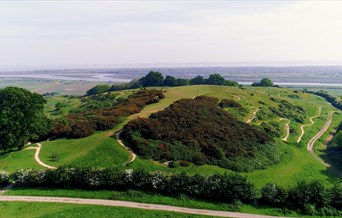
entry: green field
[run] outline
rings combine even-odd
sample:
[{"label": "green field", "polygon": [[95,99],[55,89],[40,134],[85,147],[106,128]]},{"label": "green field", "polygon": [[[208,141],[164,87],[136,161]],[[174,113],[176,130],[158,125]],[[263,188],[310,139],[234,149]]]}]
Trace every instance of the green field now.
[{"label": "green field", "polygon": [[88,190],[68,189],[70,190],[62,189],[34,188],[24,188],[16,187],[5,194],[7,195],[36,196],[74,197],[81,198],[116,200],[131,201],[145,203],[159,204],[183,207],[205,209],[211,210],[230,211],[258,214],[275,215],[298,216],[299,214],[292,212],[283,214],[279,209],[264,207],[259,207],[252,204],[246,204],[242,205],[230,204],[222,202],[207,201],[203,200],[190,198],[184,195],[174,196],[165,196],[155,193],[132,190],[125,191],[105,190],[98,191]]},{"label": "green field", "polygon": [[97,206],[93,205],[80,205],[57,203],[37,203],[15,202],[0,202],[0,212],[2,217],[50,217],[68,217],[72,218],[83,217],[136,217],[134,216],[150,218],[151,217],[177,217],[181,218],[190,217],[209,217],[207,216],[193,215],[170,212],[154,211],[140,209],[136,209],[119,207]]},{"label": "green field", "polygon": [[0,156],[0,163],[1,169],[9,172],[13,172],[20,169],[25,169],[29,168],[36,169],[40,169],[44,168],[42,167],[35,161],[33,157],[34,157],[35,150],[20,150],[22,151],[17,151],[5,154]]}]

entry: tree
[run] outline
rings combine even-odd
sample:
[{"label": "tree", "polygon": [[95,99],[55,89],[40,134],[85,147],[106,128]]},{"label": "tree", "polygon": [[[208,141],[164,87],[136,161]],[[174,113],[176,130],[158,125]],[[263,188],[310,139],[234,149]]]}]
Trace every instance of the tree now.
[{"label": "tree", "polygon": [[226,80],[219,74],[212,74],[209,76],[208,83],[208,84],[215,85],[226,85]]},{"label": "tree", "polygon": [[171,86],[176,86],[176,84],[177,82],[175,77],[171,76],[166,76],[166,77],[164,81],[164,86],[168,86],[173,87]]},{"label": "tree", "polygon": [[44,105],[46,101],[42,96],[36,93],[32,93],[26,89],[14,87],[8,87],[0,90],[0,150],[6,150],[15,148],[20,149],[31,140],[37,140],[41,136],[48,134],[50,127],[50,123],[44,112]]},{"label": "tree", "polygon": [[101,85],[97,85],[94,87],[90,89],[85,93],[88,95],[94,95],[110,91],[111,88],[113,88],[109,85],[107,84],[103,84]]},{"label": "tree", "polygon": [[180,78],[176,79],[176,86],[185,86],[189,85],[189,81],[187,79],[183,79]]},{"label": "tree", "polygon": [[269,79],[267,78],[263,78],[260,82],[256,82],[251,85],[254,86],[258,86],[267,87],[271,87],[273,86],[273,82]]},{"label": "tree", "polygon": [[201,76],[199,75],[189,81],[190,84],[192,85],[196,85],[205,84],[206,82],[204,78]]},{"label": "tree", "polygon": [[143,87],[160,86],[162,86],[164,81],[164,78],[162,74],[158,72],[152,71],[150,71],[146,76],[139,79],[139,81]]}]

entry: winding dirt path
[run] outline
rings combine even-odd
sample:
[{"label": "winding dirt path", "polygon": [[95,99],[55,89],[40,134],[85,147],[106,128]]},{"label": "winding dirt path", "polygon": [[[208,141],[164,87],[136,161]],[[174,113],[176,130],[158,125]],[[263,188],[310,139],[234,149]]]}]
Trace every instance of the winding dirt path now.
[{"label": "winding dirt path", "polygon": [[314,123],[313,119],[319,117],[321,114],[321,107],[318,108],[318,113],[317,115],[310,118],[310,122],[312,123],[303,125],[299,128],[301,128],[301,134],[298,139],[297,142],[298,143],[300,142],[302,138],[305,133],[304,127],[307,127],[313,125]]},{"label": "winding dirt path", "polygon": [[61,203],[93,205],[109,206],[120,207],[134,208],[148,210],[168,211],[181,213],[202,215],[222,217],[250,218],[269,218],[274,216],[260,215],[243,213],[235,212],[231,212],[211,210],[198,209],[182,207],[164,205],[152,204],[141,203],[135,202],[122,201],[112,200],[90,199],[74,198],[52,197],[25,196],[0,196],[0,201],[13,202],[40,202]]},{"label": "winding dirt path", "polygon": [[56,169],[56,167],[52,166],[46,164],[40,160],[39,156],[42,146],[42,144],[38,143],[37,142],[37,147],[29,147],[23,150],[36,150],[35,155],[34,153],[34,158],[37,163],[42,166],[49,169]]},{"label": "winding dirt path", "polygon": [[291,121],[290,120],[285,118],[281,118],[279,121],[285,120],[289,121],[284,125],[284,127],[286,131],[286,135],[282,140],[287,142],[288,140],[288,138],[290,134],[290,126],[289,125]]},{"label": "winding dirt path", "polygon": [[123,147],[124,147],[126,151],[130,154],[130,159],[126,164],[132,163],[135,159],[136,158],[136,154],[128,147],[124,144],[120,138],[120,136],[122,132],[123,131],[120,131],[115,134],[117,142]]},{"label": "winding dirt path", "polygon": [[241,97],[237,95],[231,95],[237,99],[237,101],[240,101],[241,99]]},{"label": "winding dirt path", "polygon": [[327,167],[331,167],[329,166],[331,165],[325,162],[315,154],[313,150],[315,142],[327,131],[330,126],[332,119],[333,113],[335,113],[335,111],[331,111],[328,113],[328,117],[326,122],[320,131],[308,142],[307,146],[307,150],[318,160],[325,166]]},{"label": "winding dirt path", "polygon": [[254,111],[250,118],[246,121],[246,123],[250,123],[255,119],[256,115],[259,110],[259,109],[259,108],[255,110],[257,111]]}]

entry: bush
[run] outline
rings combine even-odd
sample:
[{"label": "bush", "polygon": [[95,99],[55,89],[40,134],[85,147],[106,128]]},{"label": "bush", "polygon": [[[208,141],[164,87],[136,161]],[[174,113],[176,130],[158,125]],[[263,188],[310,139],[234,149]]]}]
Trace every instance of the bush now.
[{"label": "bush", "polygon": [[180,160],[179,163],[179,165],[183,167],[187,167],[190,166],[190,162],[185,160]]},{"label": "bush", "polygon": [[264,168],[279,161],[279,148],[265,131],[240,121],[227,112],[218,107],[218,99],[206,96],[199,96],[194,99],[184,99],[177,101],[162,111],[151,114],[149,118],[139,118],[131,121],[126,124],[123,129],[122,136],[130,145],[134,152],[146,159],[152,159],[161,161],[168,160],[185,160],[198,165],[208,164],[217,165],[234,170],[247,171]]},{"label": "bush", "polygon": [[277,185],[273,183],[267,183],[261,190],[261,196],[262,194],[261,200],[267,204],[273,206],[280,207],[284,207],[286,203],[286,201],[288,197],[288,191],[284,188]]},{"label": "bush", "polygon": [[5,185],[9,183],[9,174],[6,172],[2,170],[0,172],[0,185]]},{"label": "bush", "polygon": [[184,173],[178,174],[164,174],[160,172],[149,172],[145,170],[124,170],[123,168],[105,169],[83,168],[60,167],[56,170],[20,170],[14,173],[13,177],[17,182],[18,185],[29,186],[37,186],[90,189],[133,189],[149,191],[155,191],[171,195],[179,195],[179,194],[206,199],[219,200],[232,202],[238,200],[245,202],[255,198],[255,187],[243,177],[236,174],[229,174],[221,175],[217,174],[207,177],[199,175],[190,176]]}]

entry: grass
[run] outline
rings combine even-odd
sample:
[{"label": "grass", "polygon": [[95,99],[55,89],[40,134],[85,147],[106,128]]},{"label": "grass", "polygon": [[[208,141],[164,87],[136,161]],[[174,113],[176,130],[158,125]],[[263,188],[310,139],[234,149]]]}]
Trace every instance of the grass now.
[{"label": "grass", "polygon": [[[71,189],[56,189],[40,188],[42,189],[34,188],[25,188],[15,187],[15,188],[6,193],[6,195],[38,196],[72,197],[83,198],[105,199],[116,200],[131,201],[145,203],[159,204],[176,206],[212,210],[231,211],[247,213],[271,215],[283,215],[282,211],[276,208],[260,207],[253,205],[246,204],[239,206],[222,202],[216,202],[204,200],[190,198],[186,196],[182,195],[176,196],[164,196],[160,194],[155,193],[132,190],[124,191],[106,190],[98,191],[94,191]],[[284,215],[289,216],[299,216],[295,213],[288,213]]]},{"label": "grass", "polygon": [[[270,106],[277,107],[277,103],[269,99],[270,97],[286,100],[293,104],[304,107],[307,112],[307,116],[304,125],[310,123],[309,118],[316,115],[318,106],[322,106],[322,112],[321,117],[315,119],[315,124],[305,128],[305,134],[300,144],[295,143],[300,134],[300,127],[302,124],[291,121],[289,128],[296,131],[291,132],[288,143],[277,140],[278,145],[281,146],[285,158],[282,162],[267,169],[241,174],[246,176],[251,180],[259,187],[270,181],[283,185],[293,185],[297,180],[318,178],[328,184],[336,179],[332,172],[314,159],[306,150],[306,144],[319,130],[323,126],[326,121],[326,116],[329,110],[336,110],[323,99],[310,94],[296,93],[300,98],[296,99],[287,96],[294,93],[289,89],[250,87],[242,89],[234,87],[211,86],[201,85],[199,86],[192,86],[165,88],[165,99],[162,99],[159,103],[146,106],[142,111],[129,117],[124,123],[112,130],[97,132],[91,136],[81,139],[60,139],[48,142],[42,142],[43,146],[40,157],[44,163],[54,166],[59,166],[67,164],[82,166],[105,167],[125,164],[129,158],[128,153],[117,142],[112,136],[114,131],[119,129],[127,122],[137,117],[143,116],[147,117],[152,113],[162,110],[173,102],[182,98],[192,98],[199,95],[206,95],[216,97],[220,99],[226,98],[237,100],[237,95],[242,99],[238,102],[251,113],[257,108]],[[206,175],[214,173],[229,173],[232,171],[215,166],[210,166],[206,165],[202,166],[191,165],[188,167],[180,167],[173,169],[169,168],[161,163],[150,160],[144,160],[137,157],[135,161],[128,166],[130,168],[144,168],[150,170],[158,170],[172,172],[186,172],[192,174],[198,173]],[[334,121],[331,130],[342,118],[342,114],[334,115]],[[121,96],[128,96],[132,91],[120,91]],[[52,153],[58,154],[58,161],[53,161],[51,157]],[[279,117],[261,121],[264,122],[279,121]],[[253,121],[251,125],[255,125],[260,121]],[[250,117],[248,115],[242,119],[245,121]],[[259,103],[264,102],[266,106]],[[22,166],[26,168],[24,163]]]},{"label": "grass", "polygon": [[35,150],[23,150],[19,151],[11,152],[0,156],[0,169],[3,170],[10,172],[13,172],[20,169],[30,168],[35,169],[40,169],[44,168],[42,167],[34,160],[34,156]]},{"label": "grass", "polygon": [[93,205],[80,205],[60,203],[38,203],[16,202],[0,202],[0,212],[2,217],[47,217],[51,218],[56,217],[68,217],[72,218],[83,217],[147,217],[145,218],[154,217],[175,217],[179,218],[192,217],[208,217],[206,216],[194,215],[171,212],[155,211],[148,210],[118,207],[101,206]]},{"label": "grass", "polygon": [[[92,135],[88,137],[80,139],[66,139],[66,138],[42,143],[43,145],[40,156],[41,160],[49,165],[56,166],[72,164],[77,165],[84,165],[96,167],[107,167],[111,165],[120,165],[126,163],[129,159],[129,155],[123,147],[119,146],[114,138],[110,137],[114,131],[110,130],[108,131],[99,131]],[[59,161],[54,161],[51,157],[52,153],[57,153]]]},{"label": "grass", "polygon": [[[76,97],[72,97],[56,96],[46,97],[47,101],[47,103],[45,106],[45,112],[52,118],[59,118],[64,116],[68,114],[69,111],[77,107],[81,106],[81,99]],[[59,102],[65,104],[65,107],[60,110],[61,111],[56,111],[55,105]]]}]

